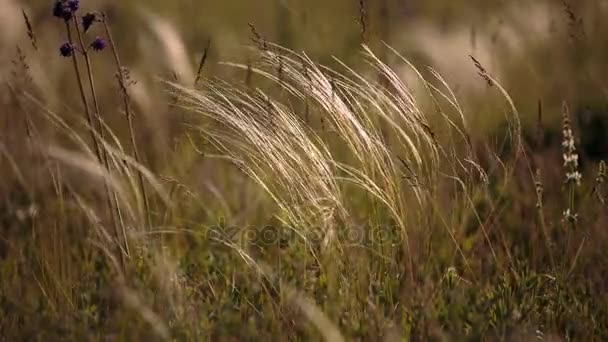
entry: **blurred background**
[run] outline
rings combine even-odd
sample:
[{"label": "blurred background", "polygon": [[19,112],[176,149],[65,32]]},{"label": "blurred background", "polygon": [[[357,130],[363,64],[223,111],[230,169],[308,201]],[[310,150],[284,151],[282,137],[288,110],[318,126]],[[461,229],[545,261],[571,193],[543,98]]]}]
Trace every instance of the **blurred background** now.
[{"label": "blurred background", "polygon": [[[565,100],[578,110],[603,111],[606,95],[605,83],[607,44],[605,17],[608,11],[608,0],[537,0],[533,1],[437,0],[414,1],[408,0],[260,0],[252,1],[236,0],[114,1],[88,0],[81,3],[83,10],[101,10],[109,14],[124,63],[139,77],[154,75],[167,75],[167,68],[184,54],[187,63],[174,72],[185,72],[195,69],[207,44],[211,40],[208,60],[205,67],[206,76],[226,75],[237,71],[221,66],[218,62],[247,62],[251,35],[250,23],[267,40],[298,51],[304,51],[319,62],[332,65],[334,56],[349,63],[361,63],[360,45],[364,39],[381,57],[400,65],[380,42],[386,42],[419,67],[432,66],[444,76],[462,101],[474,105],[481,125],[487,124],[483,104],[487,99],[483,96],[471,96],[487,91],[468,55],[474,55],[490,73],[502,83],[515,100],[526,121],[534,122],[538,100],[544,101],[548,121],[557,120],[561,101]],[[50,100],[69,81],[65,74],[71,66],[59,56],[57,50],[62,39],[63,25],[51,16],[52,0],[1,0],[0,17],[2,75],[10,74],[14,68],[10,62],[17,58],[17,46],[27,57],[34,80]],[[35,53],[29,41],[21,11],[28,13],[39,48]],[[362,13],[366,32],[361,32]],[[101,59],[95,63],[112,63]]]},{"label": "blurred background", "polygon": [[[583,152],[596,159],[603,157],[607,146],[602,136],[608,127],[606,82],[608,49],[608,25],[604,19],[608,11],[608,0],[538,0],[534,1],[436,0],[419,1],[397,0],[304,0],[148,1],[119,1],[81,0],[81,12],[102,11],[108,14],[120,55],[132,81],[131,93],[149,129],[142,132],[154,135],[157,150],[170,145],[171,133],[161,133],[178,122],[174,116],[167,116],[165,95],[159,87],[159,79],[177,80],[189,84],[194,81],[202,56],[207,55],[201,75],[208,78],[218,77],[247,82],[247,72],[221,63],[230,62],[249,64],[255,56],[252,39],[257,34],[266,40],[309,55],[314,60],[333,67],[339,66],[335,58],[362,69],[365,65],[361,44],[368,44],[374,52],[407,79],[413,76],[408,65],[382,43],[388,44],[425,74],[429,66],[441,73],[460,101],[476,134],[489,135],[504,126],[504,99],[481,79],[470,56],[474,56],[489,73],[502,84],[517,106],[528,135],[532,136],[542,107],[542,122],[546,129],[560,129],[561,103],[566,100],[574,114],[577,128],[585,131],[581,143]],[[79,98],[72,95],[75,88],[71,63],[59,55],[58,48],[65,39],[64,24],[51,15],[52,0],[0,0],[0,73],[5,80],[28,83],[46,107],[68,113],[68,108],[79,108]],[[106,109],[105,119],[120,134],[122,115],[111,115],[120,102],[115,86],[99,86],[101,102]],[[115,82],[113,60],[109,52],[93,58],[97,82]],[[86,34],[91,40],[95,35],[105,36],[100,24]],[[32,33],[30,38],[23,12],[27,15]],[[4,91],[4,103],[10,102],[10,95]],[[4,117],[7,122],[15,122],[7,112]],[[7,136],[13,126],[5,124]],[[11,112],[9,104],[1,107]]]}]

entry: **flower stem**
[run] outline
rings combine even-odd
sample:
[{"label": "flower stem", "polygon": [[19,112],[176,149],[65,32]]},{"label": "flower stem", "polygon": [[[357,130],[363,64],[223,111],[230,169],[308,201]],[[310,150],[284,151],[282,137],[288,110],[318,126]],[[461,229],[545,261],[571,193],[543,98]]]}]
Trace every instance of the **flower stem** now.
[{"label": "flower stem", "polygon": [[[99,136],[102,142],[105,141],[103,123],[100,113],[93,74],[92,66],[88,50],[84,43],[83,37],[76,16],[74,16],[72,21],[75,28],[82,53],[84,57],[87,70],[87,74],[95,112],[94,111]],[[127,256],[130,255],[129,246],[124,222],[118,201],[117,195],[114,191],[110,191],[109,186],[106,181],[106,187],[108,195],[108,201],[110,206],[111,216],[117,240],[120,246],[121,232],[124,245],[124,251]],[[99,158],[109,174],[110,169],[107,155],[98,143]],[[121,259],[123,263],[123,268],[125,265],[125,257],[124,253],[121,253]],[[109,196],[111,192],[113,196]],[[120,250],[123,250],[122,245]]]},{"label": "flower stem", "polygon": [[[101,163],[102,159],[100,151],[99,143],[97,140],[93,123],[93,119],[83,85],[81,73],[76,54],[72,54],[73,65],[82,102],[85,110],[86,118],[89,128],[94,146],[95,152],[99,162]],[[71,29],[68,22],[66,25],[66,30],[69,42],[73,45],[73,41]]]}]

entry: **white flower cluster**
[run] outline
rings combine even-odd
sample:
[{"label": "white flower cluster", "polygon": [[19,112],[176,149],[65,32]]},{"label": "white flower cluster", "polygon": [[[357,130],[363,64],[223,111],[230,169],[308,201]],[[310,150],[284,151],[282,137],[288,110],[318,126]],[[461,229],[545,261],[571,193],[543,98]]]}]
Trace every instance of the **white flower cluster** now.
[{"label": "white flower cluster", "polygon": [[571,183],[579,186],[581,182],[582,174],[578,171],[579,161],[579,157],[576,151],[574,136],[571,128],[570,121],[566,113],[564,113],[563,138],[562,145],[564,153],[563,154],[564,166],[566,170],[566,183],[570,184]]},{"label": "white flower cluster", "polygon": [[564,154],[563,156],[564,162],[564,166],[572,165],[573,167],[577,168],[578,166],[578,154],[574,153],[576,154]]},{"label": "white flower cluster", "polygon": [[569,207],[568,209],[563,212],[563,217],[565,221],[570,222],[577,222],[578,218],[578,214],[573,212]]},{"label": "white flower cluster", "polygon": [[573,172],[567,172],[566,175],[566,183],[570,183],[570,182],[574,183],[578,186],[580,186],[582,177],[581,173],[577,171]]}]

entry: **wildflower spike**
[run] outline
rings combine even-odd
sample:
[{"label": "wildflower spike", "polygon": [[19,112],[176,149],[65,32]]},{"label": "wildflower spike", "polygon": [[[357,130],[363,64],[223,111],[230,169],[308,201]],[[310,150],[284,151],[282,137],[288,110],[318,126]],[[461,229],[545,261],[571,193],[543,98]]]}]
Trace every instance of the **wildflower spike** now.
[{"label": "wildflower spike", "polygon": [[575,140],[569,115],[569,110],[566,103],[564,102],[562,112],[562,129],[563,137],[562,141],[563,155],[563,165],[566,170],[566,183],[571,183],[577,186],[580,186],[582,174],[579,171],[579,157],[577,151],[576,152]]}]

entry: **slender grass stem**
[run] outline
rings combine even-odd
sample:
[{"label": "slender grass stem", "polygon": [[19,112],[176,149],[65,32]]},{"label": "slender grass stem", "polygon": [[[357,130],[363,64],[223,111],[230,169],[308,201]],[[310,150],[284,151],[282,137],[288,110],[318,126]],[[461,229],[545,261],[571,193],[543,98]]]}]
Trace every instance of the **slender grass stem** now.
[{"label": "slender grass stem", "polygon": [[[81,51],[85,60],[88,81],[93,101],[95,122],[97,123],[98,134],[103,142],[104,138],[104,131],[102,119],[100,113],[92,66],[87,47],[84,42],[83,36],[80,30],[77,18],[74,15],[72,22],[74,25]],[[106,191],[108,195],[108,200],[111,214],[111,218],[116,234],[117,241],[120,245],[121,233],[126,254],[130,255],[129,247],[124,222],[118,201],[117,194],[110,190],[109,186],[106,181]],[[98,158],[109,173],[110,169],[106,154],[98,142]],[[125,262],[123,253],[121,253],[121,258],[124,267]]]},{"label": "slender grass stem", "polygon": [[[115,64],[117,71],[117,78],[121,93],[128,126],[132,152],[137,163],[141,164],[142,162],[137,144],[135,130],[133,122],[133,115],[130,104],[130,99],[127,88],[125,76],[118,52],[112,35],[106,13],[101,14],[106,35],[114,57]],[[146,226],[150,228],[151,222],[151,214],[150,205],[142,173],[138,171],[138,181],[141,193],[143,197],[144,207],[146,214]]]},{"label": "slender grass stem", "polygon": [[539,169],[537,169],[535,177],[535,187],[537,198],[537,202],[536,206],[538,215],[539,223],[541,227],[542,233],[544,237],[547,250],[550,260],[552,268],[554,273],[556,273],[557,269],[555,262],[551,245],[551,240],[549,235],[544,213],[543,194],[543,185],[541,179],[541,173]]},{"label": "slender grass stem", "polygon": [[[85,110],[86,118],[89,129],[94,146],[94,149],[99,162],[102,163],[102,160],[100,148],[95,131],[95,127],[93,123],[93,117],[91,113],[90,108],[87,97],[85,92],[80,69],[77,58],[76,54],[72,54],[73,65],[74,69],[81,99]],[[71,28],[69,24],[70,23],[66,23],[66,30],[69,43],[73,45],[73,37]]]}]

